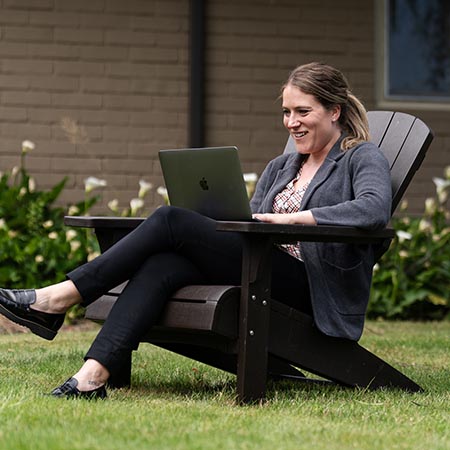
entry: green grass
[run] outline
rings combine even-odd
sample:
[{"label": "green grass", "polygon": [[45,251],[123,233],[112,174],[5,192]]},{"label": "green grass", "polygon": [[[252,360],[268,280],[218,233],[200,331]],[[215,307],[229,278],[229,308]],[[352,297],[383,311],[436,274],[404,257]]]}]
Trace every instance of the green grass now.
[{"label": "green grass", "polygon": [[401,323],[369,322],[361,343],[401,370],[425,388],[425,392],[413,394],[392,390],[369,391],[345,389],[337,387],[286,383],[270,384],[266,401],[258,406],[236,406],[233,376],[145,344],[134,354],[133,388],[111,391],[106,401],[84,401],[55,399],[44,395],[78,369],[84,353],[94,336],[95,332],[62,332],[51,344],[29,334],[0,335],[0,449],[9,449],[122,449],[359,449],[450,449],[450,322],[434,323]]}]

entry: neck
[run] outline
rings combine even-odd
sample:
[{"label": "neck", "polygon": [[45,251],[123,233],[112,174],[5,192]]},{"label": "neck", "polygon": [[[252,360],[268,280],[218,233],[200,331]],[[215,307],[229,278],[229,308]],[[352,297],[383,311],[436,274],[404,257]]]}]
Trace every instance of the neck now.
[{"label": "neck", "polygon": [[330,151],[328,151],[320,154],[321,155],[315,154],[309,154],[306,159],[304,163],[304,165],[312,168],[316,167],[320,167],[327,156],[329,152]]},{"label": "neck", "polygon": [[341,134],[339,134],[332,144],[330,144],[321,151],[308,154],[304,164],[305,165],[312,167],[320,167],[330,152],[333,147],[340,141]]}]

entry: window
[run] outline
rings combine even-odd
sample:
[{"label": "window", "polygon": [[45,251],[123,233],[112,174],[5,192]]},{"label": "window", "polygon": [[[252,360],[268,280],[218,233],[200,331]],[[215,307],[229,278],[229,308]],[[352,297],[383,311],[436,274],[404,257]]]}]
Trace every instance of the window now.
[{"label": "window", "polygon": [[407,100],[433,102],[450,102],[450,2],[446,0],[386,0],[384,33],[385,51],[384,60],[385,66],[384,97],[388,100]]}]

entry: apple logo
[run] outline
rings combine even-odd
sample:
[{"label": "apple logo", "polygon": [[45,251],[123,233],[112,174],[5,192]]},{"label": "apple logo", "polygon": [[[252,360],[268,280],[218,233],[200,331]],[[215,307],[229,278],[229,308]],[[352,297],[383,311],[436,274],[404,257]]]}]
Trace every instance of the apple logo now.
[{"label": "apple logo", "polygon": [[209,187],[207,181],[205,177],[204,177],[199,181],[200,187],[204,190],[209,190]]}]

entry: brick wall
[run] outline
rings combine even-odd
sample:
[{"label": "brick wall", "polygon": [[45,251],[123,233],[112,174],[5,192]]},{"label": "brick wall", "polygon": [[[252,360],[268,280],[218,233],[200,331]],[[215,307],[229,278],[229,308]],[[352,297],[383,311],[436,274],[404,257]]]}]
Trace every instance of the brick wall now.
[{"label": "brick wall", "polygon": [[187,124],[188,32],[188,3],[183,0],[146,1],[94,0],[1,0],[0,5],[0,170],[7,170],[19,162],[19,154],[22,140],[29,139],[36,143],[36,149],[27,158],[27,167],[36,178],[39,187],[48,188],[68,174],[69,178],[62,202],[76,202],[84,197],[84,179],[88,176],[104,177],[109,185],[104,191],[105,202],[117,196],[124,206],[136,194],[140,177],[161,185],[159,169],[155,171],[158,148],[186,146]]},{"label": "brick wall", "polygon": [[[188,123],[189,0],[0,0],[0,170],[5,170],[18,163],[21,140],[35,140],[37,147],[26,162],[41,187],[49,187],[66,175],[70,176],[63,202],[78,201],[83,197],[83,180],[90,175],[107,179],[109,185],[104,191],[103,213],[108,200],[118,197],[123,207],[135,195],[139,179],[144,178],[158,187],[162,182],[156,150],[188,145],[187,127]],[[355,92],[370,110],[376,108],[375,87],[375,19],[373,2],[352,0],[209,0],[207,9],[206,90],[206,145],[237,145],[240,149],[244,170],[260,172],[268,160],[282,151],[287,137],[281,123],[279,88],[289,72],[295,65],[319,59],[337,66],[345,72]],[[433,193],[432,176],[440,176],[443,166],[450,163],[450,137],[447,127],[450,112],[404,110],[423,117],[435,130],[437,137],[421,170],[407,193],[415,212],[421,212],[423,198]],[[153,192],[148,201],[153,207],[161,203],[160,197]]]},{"label": "brick wall", "polygon": [[292,0],[277,1],[255,0],[243,2],[239,0],[210,0],[208,11],[208,89],[207,134],[209,143],[213,145],[228,143],[239,145],[245,169],[260,172],[267,161],[282,152],[288,136],[282,125],[281,104],[278,98],[281,85],[296,65],[319,60],[335,65],[345,72],[356,93],[364,101],[372,101],[373,72],[373,18],[371,2],[360,2],[353,0],[336,1]]}]

